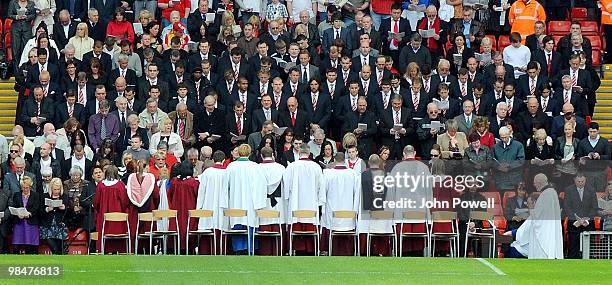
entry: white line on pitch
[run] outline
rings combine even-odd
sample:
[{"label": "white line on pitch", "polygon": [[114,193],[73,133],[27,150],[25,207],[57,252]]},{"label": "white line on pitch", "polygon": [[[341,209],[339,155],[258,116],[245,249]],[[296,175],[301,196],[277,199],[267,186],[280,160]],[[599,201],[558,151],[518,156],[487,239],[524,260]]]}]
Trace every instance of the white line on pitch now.
[{"label": "white line on pitch", "polygon": [[446,275],[457,276],[461,275],[466,276],[490,276],[490,273],[480,273],[468,272],[464,273],[458,272],[389,272],[367,271],[360,271],[356,272],[352,271],[322,271],[313,272],[299,271],[271,271],[261,270],[263,271],[255,270],[251,271],[245,270],[239,270],[235,271],[229,270],[64,270],[64,272],[81,273],[199,273],[222,274],[302,274],[351,274],[360,275],[358,274],[367,275]]},{"label": "white line on pitch", "polygon": [[498,275],[504,276],[507,274],[500,270],[500,269],[489,262],[481,258],[476,258],[477,262],[478,261],[489,268],[493,271]]}]

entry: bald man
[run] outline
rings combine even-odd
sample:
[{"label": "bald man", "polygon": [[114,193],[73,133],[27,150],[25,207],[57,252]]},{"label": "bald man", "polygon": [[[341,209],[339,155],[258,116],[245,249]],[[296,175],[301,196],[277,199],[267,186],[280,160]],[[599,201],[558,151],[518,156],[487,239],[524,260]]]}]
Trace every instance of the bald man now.
[{"label": "bald man", "polygon": [[293,129],[294,133],[294,137],[299,136],[303,138],[309,138],[310,118],[308,113],[298,108],[298,100],[294,97],[290,97],[287,101],[287,110],[280,114],[280,127],[289,127]]},{"label": "bald man", "polygon": [[552,121],[551,134],[553,140],[561,136],[565,136],[563,131],[565,122],[572,122],[575,126],[574,137],[580,140],[586,138],[588,134],[587,126],[585,120],[574,113],[574,109],[573,104],[567,103],[563,105],[561,114],[554,117]]},{"label": "bald man", "polygon": [[545,129],[547,134],[551,133],[550,132],[550,120],[548,116],[541,110],[538,99],[535,97],[530,97],[527,102],[527,110],[519,114],[517,118],[518,127],[518,131],[522,134],[523,137],[529,137],[533,134],[532,128],[533,124],[537,122],[542,125],[540,126]]}]

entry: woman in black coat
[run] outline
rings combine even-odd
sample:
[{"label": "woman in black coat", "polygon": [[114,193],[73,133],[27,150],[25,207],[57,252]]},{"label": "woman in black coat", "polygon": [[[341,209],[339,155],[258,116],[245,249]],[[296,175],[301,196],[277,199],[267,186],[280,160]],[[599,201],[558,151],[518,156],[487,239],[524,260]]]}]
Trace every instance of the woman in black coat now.
[{"label": "woman in black coat", "polygon": [[[459,68],[467,68],[467,62],[470,57],[474,57],[474,53],[471,49],[466,46],[465,36],[461,34],[456,34],[452,41],[453,46],[447,51],[447,59],[450,63],[450,70],[451,74],[457,76]],[[455,54],[461,54],[461,61],[455,61]]]},{"label": "woman in black coat", "polygon": [[68,195],[64,194],[62,181],[58,178],[53,178],[49,184],[49,192],[45,193],[43,201],[49,199],[55,201],[59,200],[62,201],[61,205],[57,207],[51,205],[47,205],[43,202],[41,206],[41,214],[40,239],[45,239],[53,255],[60,255],[64,253],[63,246],[64,241],[68,238],[68,230],[65,221],[67,208],[68,202],[69,204]]}]

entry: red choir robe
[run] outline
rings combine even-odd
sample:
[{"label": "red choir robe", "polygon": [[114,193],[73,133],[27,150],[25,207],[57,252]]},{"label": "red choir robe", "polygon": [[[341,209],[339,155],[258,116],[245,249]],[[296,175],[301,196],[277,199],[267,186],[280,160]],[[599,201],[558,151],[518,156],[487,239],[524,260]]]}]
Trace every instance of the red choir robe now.
[{"label": "red choir robe", "polygon": [[[121,181],[109,181],[105,180],[97,184],[94,202],[94,207],[96,215],[96,228],[100,236],[96,244],[97,251],[101,253],[102,227],[105,213],[116,212],[127,213],[128,209],[129,201],[124,183]],[[123,222],[107,222],[105,226],[105,234],[114,234],[125,233],[127,230],[127,225]],[[107,240],[105,243],[105,252],[126,252],[125,242],[121,240]]]},{"label": "red choir robe", "polygon": [[[130,201],[128,209],[130,229],[132,244],[135,244],[136,230],[137,224],[139,223],[138,214],[141,213],[150,212],[156,209],[160,198],[159,190],[157,186],[155,176],[150,173],[144,173],[143,181],[139,182],[135,173],[128,176],[126,188],[128,197]],[[142,222],[139,227],[139,233],[149,232],[151,224],[147,222]],[[136,252],[135,245],[133,251]],[[155,225],[153,225],[153,226],[155,230]]]},{"label": "red choir robe", "polygon": [[[178,214],[179,231],[181,239],[181,249],[187,248],[186,244],[186,240],[188,216],[188,211],[196,208],[199,183],[195,178],[190,177],[186,179],[174,178],[171,181],[168,193],[170,208],[178,211],[177,216]],[[198,223],[195,219],[190,225],[190,230],[197,230]],[[170,230],[176,230],[176,223],[170,220]],[[196,239],[192,239],[193,242]]]}]

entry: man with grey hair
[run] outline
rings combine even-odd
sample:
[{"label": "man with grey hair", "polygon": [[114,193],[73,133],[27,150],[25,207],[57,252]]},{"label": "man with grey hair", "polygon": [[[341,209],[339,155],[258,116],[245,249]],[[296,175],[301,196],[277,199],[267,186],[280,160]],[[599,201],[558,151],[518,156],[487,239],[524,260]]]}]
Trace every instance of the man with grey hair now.
[{"label": "man with grey hair", "polygon": [[[105,20],[100,21],[100,16],[98,11],[95,7],[90,7],[87,12],[87,18],[86,22],[88,26],[89,36],[96,41],[100,41],[103,42],[105,38],[106,32],[106,25],[104,25]],[[87,61],[84,59],[85,63]]]},{"label": "man with grey hair", "polygon": [[314,158],[315,157],[316,157],[320,154],[322,145],[325,141],[327,141],[331,143],[333,151],[333,153],[336,153],[336,143],[332,140],[326,138],[324,130],[320,128],[316,128],[313,132],[312,138],[313,139],[308,142],[309,148],[310,146],[310,151]]},{"label": "man with grey hair", "polygon": [[[117,66],[110,72],[109,77],[111,82],[115,82],[115,87],[117,88],[116,78],[123,78],[126,84],[135,86],[137,83],[137,76],[135,71],[129,68],[129,59],[128,55],[120,53],[117,57]],[[125,90],[125,85],[124,88]]]},{"label": "man with grey hair", "polygon": [[432,79],[431,88],[435,88],[432,90],[437,90],[437,86],[440,84],[445,84],[450,85],[451,82],[456,82],[457,78],[453,75],[450,72],[450,68],[451,66],[449,61],[445,59],[440,59],[438,63],[437,72],[437,74],[432,76]]},{"label": "man with grey hair", "polygon": [[499,131],[501,127],[506,125],[506,122],[508,110],[508,106],[506,102],[498,102],[496,106],[495,113],[495,117],[489,118],[489,131],[494,134],[495,138],[499,138]]},{"label": "man with grey hair", "polygon": [[53,27],[49,28],[53,30],[49,33],[52,34],[57,46],[60,50],[64,50],[65,47],[68,43],[69,39],[75,36],[77,23],[71,20],[70,14],[68,10],[64,9],[65,10],[60,10],[58,17],[59,23],[51,26]]},{"label": "man with grey hair", "polygon": [[96,150],[100,147],[104,139],[110,138],[114,144],[117,140],[119,132],[119,121],[117,117],[113,114],[109,114],[109,102],[105,99],[99,102],[99,112],[91,116],[89,120],[88,131],[88,135],[91,146]]},{"label": "man with grey hair", "polygon": [[[116,116],[119,120],[119,127],[121,132],[123,132],[128,125],[127,124],[127,119],[130,115],[135,114],[137,113],[128,109],[128,100],[126,97],[120,96],[115,99],[116,110],[115,110],[111,112],[110,113]],[[117,78],[117,81],[122,80],[124,80],[121,78]]]},{"label": "man with grey hair", "polygon": [[525,154],[523,145],[510,137],[510,129],[505,126],[499,129],[499,135],[500,141],[493,146],[493,153],[494,159],[498,162],[496,166],[496,188],[502,190],[515,189],[515,188],[519,181],[522,181],[522,171],[521,167],[525,159]]},{"label": "man with grey hair", "polygon": [[119,68],[119,63],[118,61],[122,54],[123,55],[127,56],[128,60],[128,68],[134,71],[136,75],[139,79],[143,74],[141,73],[143,72],[142,67],[142,63],[138,54],[134,53],[130,44],[126,41],[121,41],[120,46],[120,52],[116,53],[112,56],[113,60],[113,69]]},{"label": "man with grey hair", "polygon": [[427,106],[427,117],[422,119],[418,123],[417,134],[419,143],[417,144],[418,148],[417,150],[418,156],[424,159],[428,159],[431,157],[430,150],[432,149],[433,145],[437,143],[437,136],[445,132],[445,118],[439,113],[439,109],[436,103],[431,102]]},{"label": "man with grey hair", "polygon": [[168,118],[168,115],[159,108],[158,107],[158,101],[154,98],[149,98],[146,102],[146,109],[142,111],[139,115],[139,127],[143,128],[147,128],[148,132],[149,140],[153,134],[159,131],[158,130],[163,128],[163,121]]},{"label": "man with grey hair", "polygon": [[273,125],[274,124],[271,120],[267,120],[263,122],[262,127],[260,132],[256,132],[252,133],[249,135],[247,140],[249,145],[250,145],[253,150],[251,160],[252,158],[254,161],[258,161],[257,154],[258,156],[257,151],[259,147],[264,136],[265,136],[272,133],[274,128]]},{"label": "man with grey hair", "polygon": [[86,178],[91,176],[93,168],[93,162],[85,157],[85,151],[83,145],[75,145],[73,149],[72,155],[67,159],[61,162],[62,178],[64,181],[70,179],[72,168],[79,167],[81,171],[81,178],[85,180]]},{"label": "man with grey hair", "polygon": [[[11,194],[21,192],[21,187],[20,183],[23,177],[26,176],[31,177],[32,181],[36,181],[36,178],[34,174],[25,170],[26,166],[26,162],[23,158],[18,156],[13,160],[14,167],[14,171],[6,174],[4,177],[4,181],[2,181],[3,190]],[[32,191],[36,192],[36,184],[34,184],[32,190]]]},{"label": "man with grey hair", "polygon": [[187,156],[186,163],[188,163],[193,169],[193,175],[194,177],[198,176],[203,172],[204,168],[204,162],[199,160],[199,153],[197,149],[193,148],[189,148],[186,153],[186,158]]}]

